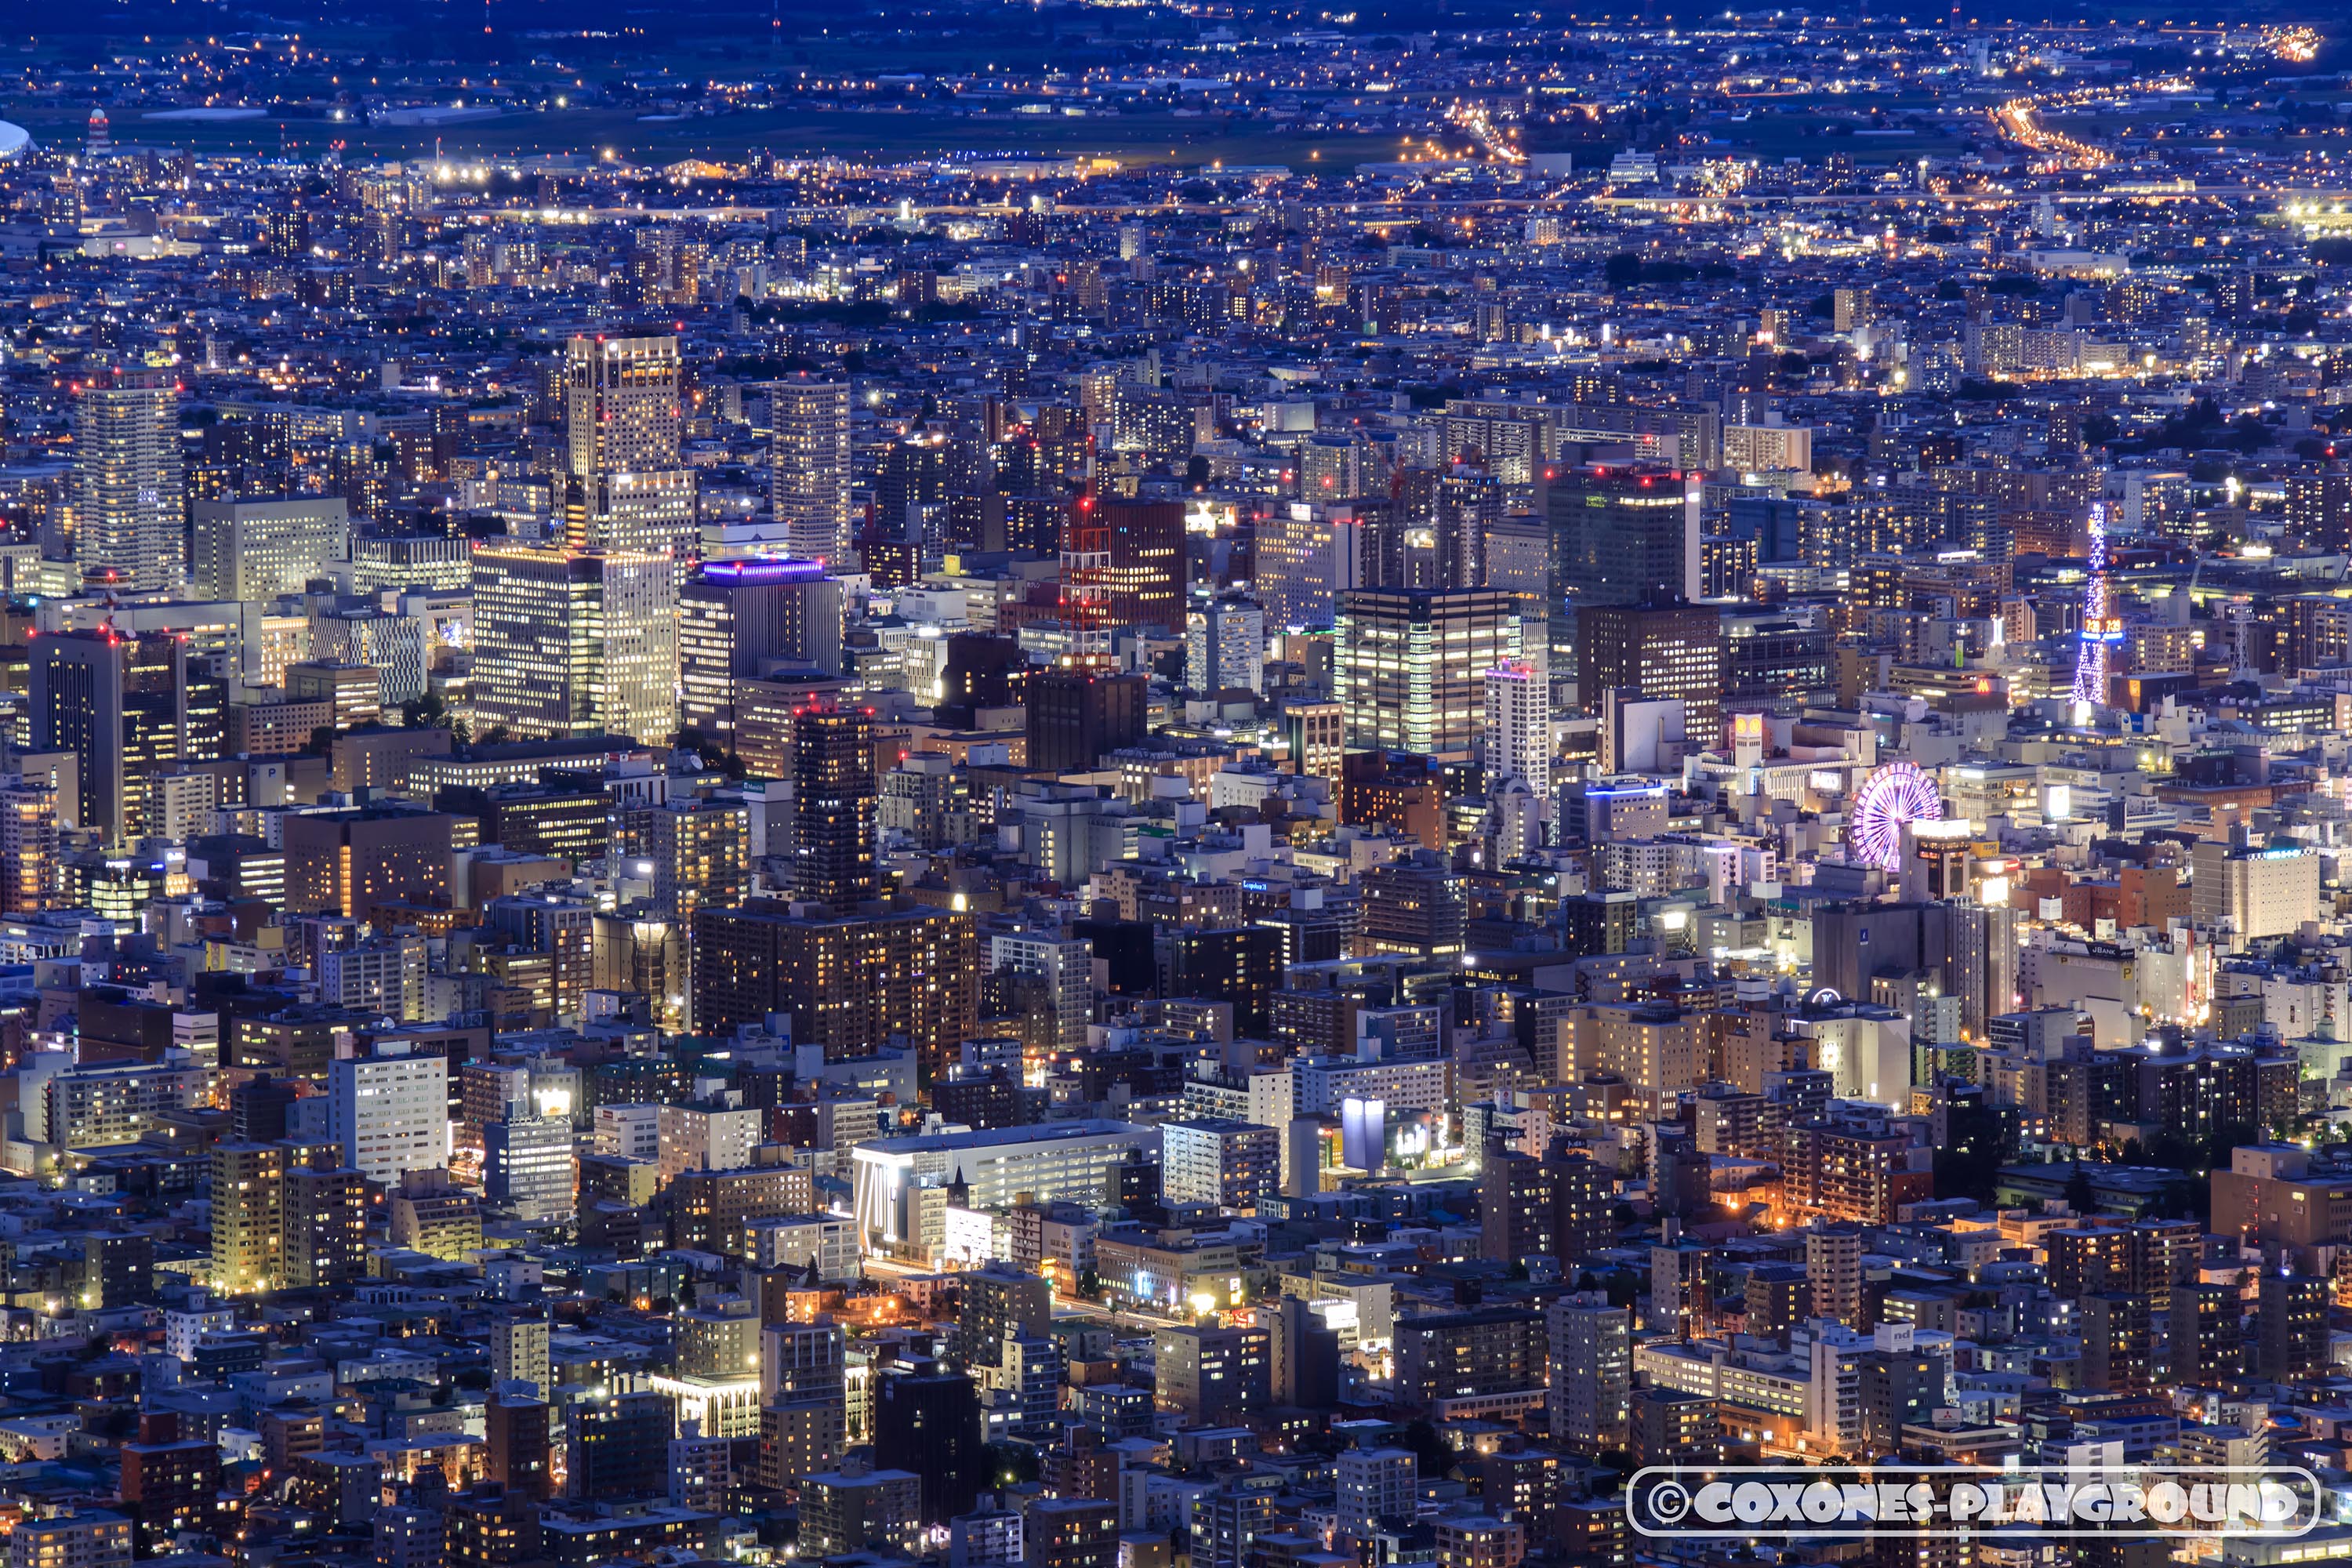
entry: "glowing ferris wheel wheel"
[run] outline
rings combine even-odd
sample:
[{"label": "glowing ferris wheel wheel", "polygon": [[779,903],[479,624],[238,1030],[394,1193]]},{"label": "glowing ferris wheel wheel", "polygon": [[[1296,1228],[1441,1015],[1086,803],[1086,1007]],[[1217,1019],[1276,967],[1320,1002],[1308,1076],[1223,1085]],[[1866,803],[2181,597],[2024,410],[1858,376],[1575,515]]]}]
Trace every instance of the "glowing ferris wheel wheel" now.
[{"label": "glowing ferris wheel wheel", "polygon": [[1902,828],[1906,823],[1943,819],[1943,800],[1933,780],[1911,763],[1897,761],[1874,770],[1856,792],[1847,834],[1850,854],[1855,861],[1892,872],[1901,870]]}]

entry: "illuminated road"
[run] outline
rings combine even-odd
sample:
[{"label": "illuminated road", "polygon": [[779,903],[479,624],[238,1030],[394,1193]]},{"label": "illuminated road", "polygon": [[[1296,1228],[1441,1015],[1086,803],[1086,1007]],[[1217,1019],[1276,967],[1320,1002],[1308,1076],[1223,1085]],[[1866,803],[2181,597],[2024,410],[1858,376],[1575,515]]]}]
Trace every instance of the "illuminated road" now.
[{"label": "illuminated road", "polygon": [[[1118,1327],[1130,1324],[1151,1327],[1190,1327],[1191,1321],[1160,1313],[1123,1307],[1117,1310],[1080,1298],[1072,1297],[1056,1290],[1052,1300],[1055,1317],[1065,1319],[1085,1317],[1116,1320]],[[919,1267],[890,1258],[870,1256],[864,1259],[863,1269],[868,1276],[883,1280],[925,1278],[951,1271]]]},{"label": "illuminated road", "polygon": [[[2056,132],[2043,123],[2042,114],[2053,108],[2083,107],[2123,95],[2158,94],[2190,89],[2195,84],[2175,77],[2116,85],[2101,84],[2011,99],[1990,112],[1996,132],[2011,142],[2046,159],[2045,171],[2097,169],[2113,164],[2116,156],[2110,149]],[[2300,26],[2263,27],[2262,45],[2283,61],[2304,62],[2315,58],[2320,40],[2314,28]]]}]

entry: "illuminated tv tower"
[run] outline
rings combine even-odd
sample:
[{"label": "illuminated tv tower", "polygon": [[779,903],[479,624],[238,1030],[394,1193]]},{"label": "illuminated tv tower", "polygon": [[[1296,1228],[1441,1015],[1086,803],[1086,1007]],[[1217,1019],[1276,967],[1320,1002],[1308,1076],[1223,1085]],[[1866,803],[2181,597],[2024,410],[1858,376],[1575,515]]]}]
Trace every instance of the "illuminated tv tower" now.
[{"label": "illuminated tv tower", "polygon": [[2089,721],[2088,710],[2107,701],[2108,647],[2122,638],[2121,620],[2111,613],[2107,577],[2107,554],[2104,504],[2095,503],[2088,510],[2088,574],[2085,585],[2076,668],[2072,694],[2078,723]]}]

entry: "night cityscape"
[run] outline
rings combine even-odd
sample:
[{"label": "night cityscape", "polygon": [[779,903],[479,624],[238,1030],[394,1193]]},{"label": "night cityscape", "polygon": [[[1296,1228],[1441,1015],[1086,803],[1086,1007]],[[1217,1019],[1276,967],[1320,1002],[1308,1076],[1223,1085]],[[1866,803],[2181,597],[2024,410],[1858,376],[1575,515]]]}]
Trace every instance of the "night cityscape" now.
[{"label": "night cityscape", "polygon": [[2273,1568],[2352,1559],[2352,15],[2295,0],[2212,9],[1845,0],[1830,9],[1391,0],[1343,11],[1246,0],[735,0],[663,9],[623,0],[104,0],[0,12],[0,1568]]}]

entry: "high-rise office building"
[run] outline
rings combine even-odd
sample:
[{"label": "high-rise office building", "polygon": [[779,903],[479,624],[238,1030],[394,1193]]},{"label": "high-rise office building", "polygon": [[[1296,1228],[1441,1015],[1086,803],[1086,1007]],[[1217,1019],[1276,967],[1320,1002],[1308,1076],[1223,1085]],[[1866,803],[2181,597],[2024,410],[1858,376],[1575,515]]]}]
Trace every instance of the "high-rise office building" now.
[{"label": "high-rise office building", "polygon": [[1171,630],[1182,626],[1186,570],[1184,509],[1180,501],[1117,500],[1088,495],[1073,501],[1062,542],[1064,617],[1095,633],[1116,626],[1155,626]]},{"label": "high-rise office building", "polygon": [[325,574],[327,563],[344,557],[350,531],[347,503],[341,496],[280,500],[197,500],[193,507],[192,592],[200,598],[225,601],[268,601],[285,594],[299,594],[310,579]]},{"label": "high-rise office building", "polygon": [[846,1441],[846,1381],[844,1335],[839,1326],[822,1318],[814,1323],[769,1324],[762,1329],[761,1361],[761,1396],[760,1475],[763,1484],[782,1489],[837,1462]]},{"label": "high-rise office building", "polygon": [[671,563],[661,555],[632,551],[583,551],[507,544],[478,549],[473,556],[476,733],[502,730],[512,740],[553,739],[604,733],[664,742],[677,728],[678,627]]},{"label": "high-rise office building", "polygon": [[110,846],[128,843],[150,833],[145,780],[175,770],[185,754],[186,644],[163,632],[127,639],[106,628],[38,635],[30,650],[31,717],[35,751],[72,751],[78,761],[78,798],[71,802],[71,825],[101,832]]},{"label": "high-rise office building", "polygon": [[850,389],[848,384],[794,377],[770,386],[772,447],[772,510],[784,528],[786,548],[793,556],[825,563],[840,563],[848,557],[854,518],[851,501],[852,454]]},{"label": "high-rise office building", "polygon": [[1265,689],[1265,614],[1259,605],[1248,600],[1223,598],[1187,617],[1185,682],[1194,692],[1209,697],[1228,689],[1244,689],[1262,696]]},{"label": "high-rise office building", "polygon": [[1550,626],[1556,668],[1574,656],[1576,616],[1585,605],[1670,604],[1700,598],[1700,478],[1668,470],[1638,468],[1582,469],[1557,478],[1547,491],[1550,533]]},{"label": "high-rise office building", "polygon": [[329,1133],[341,1146],[344,1162],[381,1186],[394,1186],[404,1173],[446,1166],[450,1155],[446,1059],[437,1054],[386,1049],[367,1057],[340,1058],[330,1063]]},{"label": "high-rise office building", "polygon": [[1523,781],[1536,799],[1549,806],[1553,755],[1549,678],[1543,649],[1530,649],[1530,656],[1504,661],[1485,673],[1485,769],[1489,787],[1512,777]]},{"label": "high-rise office building", "polygon": [[682,395],[678,340],[673,335],[580,336],[569,340],[564,359],[567,451],[565,538],[572,548],[667,555],[679,576],[699,547],[695,475],[681,463]]},{"label": "high-rise office building", "polygon": [[1287,745],[1290,773],[1329,780],[1335,790],[1342,775],[1345,749],[1345,713],[1338,702],[1289,700],[1282,704],[1282,719]]},{"label": "high-rise office building", "polygon": [[1444,857],[1426,849],[1416,849],[1395,860],[1369,869],[1361,876],[1362,912],[1355,945],[1359,952],[1411,954],[1427,960],[1465,952],[1469,910],[1462,880]]},{"label": "high-rise office building", "polygon": [[1485,715],[1485,672],[1519,656],[1519,622],[1511,595],[1488,590],[1360,590],[1340,596],[1333,686],[1345,715],[1347,742],[1351,748],[1467,755],[1475,747]]},{"label": "high-rise office building", "polygon": [[854,913],[863,902],[877,897],[873,826],[877,797],[870,712],[858,707],[813,706],[796,714],[793,723],[793,898],[839,914]]},{"label": "high-rise office building", "polygon": [[48,907],[58,892],[58,791],[46,784],[12,774],[0,777],[0,913],[33,912]]},{"label": "high-rise office building", "polygon": [[1505,513],[1505,489],[1499,478],[1482,463],[1458,458],[1442,469],[1407,468],[1397,475],[1398,506],[1405,530],[1409,583],[1416,587],[1465,588],[1487,586],[1486,533]]},{"label": "high-rise office building", "polygon": [[1385,502],[1369,506],[1317,504],[1302,501],[1278,506],[1257,524],[1253,589],[1265,609],[1267,624],[1279,629],[1333,625],[1339,595],[1360,587],[1379,585],[1364,570],[1368,513],[1385,512]]},{"label": "high-rise office building", "polygon": [[488,1201],[527,1220],[567,1217],[573,1210],[576,1164],[573,1134],[567,1117],[531,1117],[487,1123],[482,1127],[484,1193]]},{"label": "high-rise office building", "polygon": [[680,592],[679,602],[680,724],[689,735],[732,752],[737,730],[737,681],[761,677],[777,661],[808,666],[835,676],[842,671],[843,586],[815,561],[774,559],[706,563]]},{"label": "high-rise office building", "polygon": [[472,540],[461,535],[354,532],[348,542],[351,591],[356,594],[417,588],[460,590],[469,587]]},{"label": "high-rise office building", "polygon": [[1685,733],[1696,744],[1708,744],[1721,718],[1722,646],[1719,614],[1711,606],[1685,604],[1589,605],[1579,609],[1578,693],[1586,707],[1595,706],[1601,692],[1628,688],[1648,700],[1680,700],[1685,705]]},{"label": "high-rise office building", "polygon": [[1148,678],[1140,674],[1111,674],[1079,668],[1041,670],[1026,682],[1027,763],[1031,769],[1060,773],[1094,769],[1104,753],[1139,740],[1146,732],[1149,698]]},{"label": "high-rise office building", "polygon": [[881,452],[874,478],[875,528],[879,535],[936,544],[944,539],[944,508],[949,495],[951,450],[947,437],[942,432],[919,428],[890,443]]},{"label": "high-rise office building", "polygon": [[94,383],[79,393],[74,417],[74,533],[76,559],[85,573],[124,593],[179,592],[184,580],[183,464],[180,448],[179,391],[172,372],[131,370]]}]

